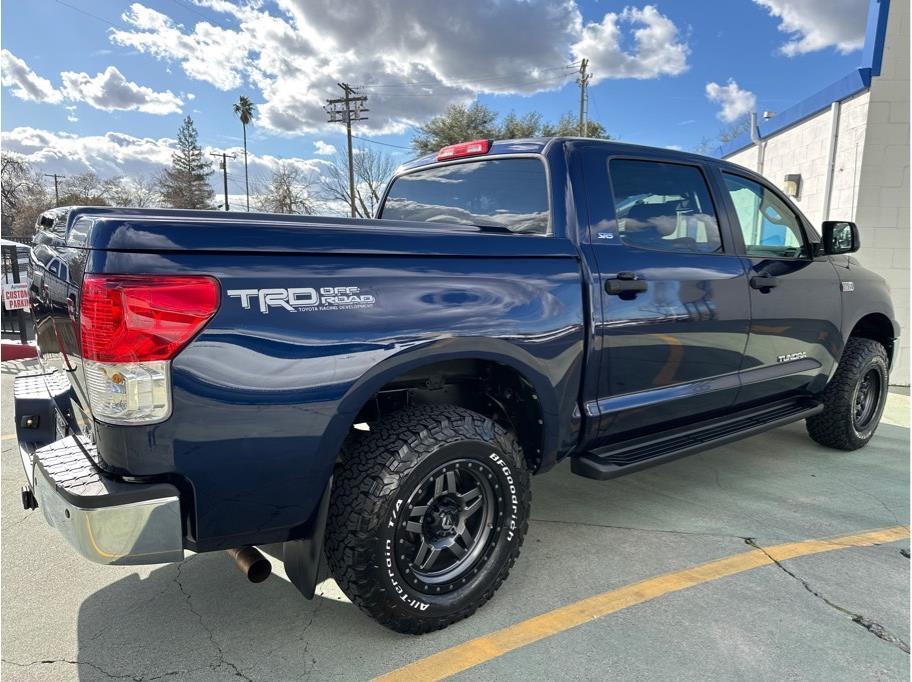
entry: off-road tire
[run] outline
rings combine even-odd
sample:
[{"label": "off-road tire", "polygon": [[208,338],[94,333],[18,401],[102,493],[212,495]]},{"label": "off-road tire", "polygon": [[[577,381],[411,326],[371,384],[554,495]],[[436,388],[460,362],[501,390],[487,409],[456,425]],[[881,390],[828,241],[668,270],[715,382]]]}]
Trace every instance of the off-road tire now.
[{"label": "off-road tire", "polygon": [[[849,337],[837,369],[823,394],[824,411],[806,420],[807,431],[813,440],[825,446],[846,451],[855,450],[865,446],[874,435],[882,414],[888,391],[888,357],[884,346],[877,341],[858,337]],[[859,428],[855,422],[856,396],[863,379],[873,370],[879,378],[879,392],[874,410],[869,420]]]},{"label": "off-road tire", "polygon": [[[338,468],[334,480],[327,524],[325,549],[329,567],[337,583],[354,604],[382,624],[398,632],[420,634],[440,629],[475,613],[504,582],[518,555],[527,529],[531,496],[530,483],[522,452],[513,434],[480,414],[452,405],[426,405],[405,408],[371,424],[371,432],[359,438]],[[468,574],[444,587],[445,594],[433,593],[440,588],[422,582],[395,551],[404,540],[396,534],[409,518],[409,504],[417,493],[431,493],[434,477],[442,468],[462,467],[460,477],[483,472],[488,498],[498,511],[491,518],[485,549],[471,567],[463,568]]]}]

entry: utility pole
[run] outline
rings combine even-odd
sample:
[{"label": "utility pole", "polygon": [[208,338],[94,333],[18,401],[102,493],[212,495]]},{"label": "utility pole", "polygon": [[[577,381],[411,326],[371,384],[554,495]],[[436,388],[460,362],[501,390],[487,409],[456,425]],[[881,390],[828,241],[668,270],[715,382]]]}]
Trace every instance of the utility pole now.
[{"label": "utility pole", "polygon": [[355,189],[353,166],[353,155],[351,125],[352,121],[367,120],[361,113],[370,111],[363,106],[367,99],[366,95],[356,95],[356,91],[346,83],[337,83],[343,92],[344,98],[332,99],[328,100],[324,109],[329,116],[328,122],[342,122],[346,123],[347,135],[348,165],[351,217],[356,217]]},{"label": "utility pole", "polygon": [[580,75],[576,81],[580,87],[579,118],[579,135],[586,138],[588,125],[587,114],[587,89],[588,83],[592,75],[587,73],[588,63],[588,59],[582,58],[579,70]]},{"label": "utility pole", "polygon": [[210,153],[210,155],[217,157],[221,157],[220,167],[223,171],[224,189],[224,210],[229,211],[228,188],[227,158],[235,159],[237,154],[228,155],[223,152],[221,153]]},{"label": "utility pole", "polygon": [[54,181],[55,197],[55,206],[59,207],[59,197],[58,178],[62,179],[66,177],[55,173],[53,174],[49,174],[45,173],[44,176],[47,177],[53,177]]}]

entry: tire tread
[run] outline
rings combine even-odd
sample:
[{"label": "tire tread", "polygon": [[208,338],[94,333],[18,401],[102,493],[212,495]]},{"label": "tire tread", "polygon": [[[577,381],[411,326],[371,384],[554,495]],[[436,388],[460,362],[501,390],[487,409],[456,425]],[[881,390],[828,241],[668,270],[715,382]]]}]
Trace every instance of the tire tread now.
[{"label": "tire tread", "polygon": [[387,591],[372,575],[375,549],[374,534],[379,524],[386,522],[385,507],[423,457],[444,443],[467,439],[485,440],[497,445],[521,481],[522,504],[527,510],[531,497],[528,475],[521,450],[514,436],[490,419],[469,410],[453,405],[422,405],[403,409],[386,416],[346,452],[346,457],[335,477],[328,515],[325,551],[332,574],[340,587],[353,603],[383,625],[402,633],[421,634],[441,629],[472,614],[491,598],[507,577],[519,553],[528,525],[528,514],[524,514],[513,549],[491,585],[478,599],[446,617],[420,618],[400,607]]},{"label": "tire tread", "polygon": [[[859,337],[849,337],[838,367],[823,394],[824,411],[806,420],[807,432],[813,440],[822,445],[836,449],[848,451],[859,449],[867,443],[869,439],[861,439],[856,435],[851,422],[854,407],[852,403],[855,386],[864,370],[874,358],[881,358],[885,368],[888,364],[887,354],[883,345],[875,340]],[[887,390],[886,383],[881,389]]]}]

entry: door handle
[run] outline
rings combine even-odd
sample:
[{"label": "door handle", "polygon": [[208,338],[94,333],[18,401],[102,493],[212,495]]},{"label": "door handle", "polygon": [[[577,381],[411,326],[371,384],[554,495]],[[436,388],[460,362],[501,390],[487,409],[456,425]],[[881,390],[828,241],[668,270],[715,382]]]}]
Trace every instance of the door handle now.
[{"label": "door handle", "polygon": [[770,289],[778,285],[778,279],[775,277],[767,274],[763,275],[754,276],[750,278],[750,287],[765,293]]},{"label": "door handle", "polygon": [[637,279],[635,273],[629,272],[619,272],[615,278],[606,279],[605,284],[605,290],[610,295],[635,294],[647,291],[647,285],[646,281]]}]

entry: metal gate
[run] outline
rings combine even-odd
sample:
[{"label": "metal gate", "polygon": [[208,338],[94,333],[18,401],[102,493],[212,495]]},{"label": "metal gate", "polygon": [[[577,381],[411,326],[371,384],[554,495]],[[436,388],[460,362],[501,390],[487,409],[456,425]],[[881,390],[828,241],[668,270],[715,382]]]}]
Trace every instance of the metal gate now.
[{"label": "metal gate", "polygon": [[[0,261],[0,271],[4,285],[28,281],[27,274],[24,270],[24,264],[20,259],[20,252],[22,247],[5,243],[2,247],[2,261]],[[27,343],[30,318],[26,310],[7,310],[4,303],[2,313],[2,334],[18,334],[20,343]]]}]

